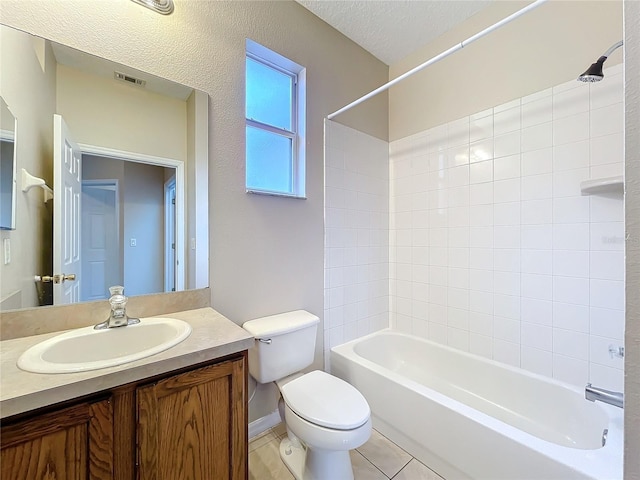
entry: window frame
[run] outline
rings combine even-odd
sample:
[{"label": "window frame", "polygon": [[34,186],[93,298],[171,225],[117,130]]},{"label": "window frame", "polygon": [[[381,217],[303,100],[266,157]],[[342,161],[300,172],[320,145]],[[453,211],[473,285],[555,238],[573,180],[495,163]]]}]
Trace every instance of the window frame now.
[{"label": "window frame", "polygon": [[[291,179],[289,191],[270,190],[252,187],[247,184],[247,171],[245,171],[245,187],[247,193],[299,198],[305,198],[305,152],[304,145],[305,119],[306,108],[305,103],[306,69],[286,58],[252,41],[247,38],[245,54],[245,83],[247,79],[246,60],[250,59],[288,76],[292,79],[291,104],[291,130],[279,127],[250,118],[246,117],[246,84],[245,88],[245,143],[247,127],[255,128],[272,134],[291,139]],[[248,156],[245,148],[245,169],[248,169]]]}]

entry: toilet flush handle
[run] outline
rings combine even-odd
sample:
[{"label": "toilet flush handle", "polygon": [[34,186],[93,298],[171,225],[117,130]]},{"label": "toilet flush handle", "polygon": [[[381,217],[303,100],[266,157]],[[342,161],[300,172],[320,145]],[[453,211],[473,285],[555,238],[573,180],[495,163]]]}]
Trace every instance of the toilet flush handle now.
[{"label": "toilet flush handle", "polygon": [[258,338],[257,340],[262,343],[269,344],[271,344],[272,343],[272,339],[268,339]]}]

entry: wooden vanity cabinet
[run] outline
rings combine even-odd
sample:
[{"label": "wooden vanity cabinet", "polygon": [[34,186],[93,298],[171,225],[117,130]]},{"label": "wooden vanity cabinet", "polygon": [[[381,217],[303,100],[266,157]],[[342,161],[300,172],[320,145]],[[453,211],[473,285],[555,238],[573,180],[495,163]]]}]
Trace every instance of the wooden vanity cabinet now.
[{"label": "wooden vanity cabinet", "polygon": [[109,399],[99,401],[85,402],[66,408],[2,427],[0,468],[2,480],[37,479],[67,479],[71,480],[92,479],[109,479],[113,470],[113,417],[112,405]]},{"label": "wooden vanity cabinet", "polygon": [[176,480],[180,479],[207,480],[246,480],[248,476],[247,457],[246,351],[220,361],[212,362],[114,389],[106,400],[86,401],[49,413],[29,417],[2,427],[1,480],[51,479]]}]

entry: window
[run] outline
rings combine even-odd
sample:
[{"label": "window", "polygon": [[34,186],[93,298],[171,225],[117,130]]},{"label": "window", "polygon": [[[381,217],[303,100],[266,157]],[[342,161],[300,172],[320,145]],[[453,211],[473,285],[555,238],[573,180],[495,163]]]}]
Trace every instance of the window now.
[{"label": "window", "polygon": [[247,192],[299,197],[305,197],[304,130],[305,111],[304,84],[305,70],[297,64],[247,39],[246,62],[246,184]]}]

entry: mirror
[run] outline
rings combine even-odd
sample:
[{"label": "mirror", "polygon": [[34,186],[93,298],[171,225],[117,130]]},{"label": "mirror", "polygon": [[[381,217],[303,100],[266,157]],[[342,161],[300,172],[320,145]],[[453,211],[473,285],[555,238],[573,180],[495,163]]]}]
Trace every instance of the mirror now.
[{"label": "mirror", "polygon": [[[127,296],[208,287],[208,214],[203,215],[200,205],[208,203],[207,181],[208,171],[208,96],[203,92],[5,26],[0,24],[2,120],[3,145],[6,124],[4,100],[20,125],[20,139],[14,143],[15,163],[11,168],[13,184],[17,184],[12,218],[14,230],[0,230],[2,253],[0,257],[0,311],[107,298],[109,285],[122,284]],[[79,183],[77,192],[69,190],[54,159],[68,160],[70,151],[77,156]],[[61,284],[35,282],[35,276],[75,273],[78,280]],[[37,179],[42,179],[42,188],[22,189],[19,172],[23,170]],[[5,223],[5,151],[3,146],[2,185],[2,228]],[[54,128],[54,117],[59,117],[65,129]],[[42,193],[48,188],[53,189],[53,201]],[[64,200],[72,199],[66,207]]]},{"label": "mirror", "polygon": [[17,123],[14,117],[4,99],[0,96],[0,229],[9,230],[15,229],[16,163],[16,154],[14,146],[16,137]]}]

